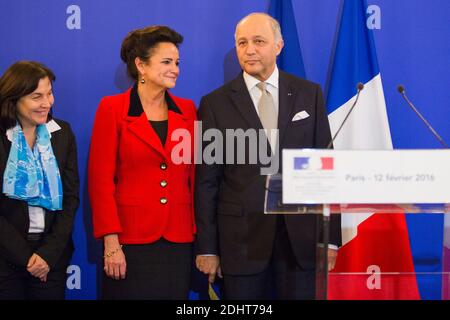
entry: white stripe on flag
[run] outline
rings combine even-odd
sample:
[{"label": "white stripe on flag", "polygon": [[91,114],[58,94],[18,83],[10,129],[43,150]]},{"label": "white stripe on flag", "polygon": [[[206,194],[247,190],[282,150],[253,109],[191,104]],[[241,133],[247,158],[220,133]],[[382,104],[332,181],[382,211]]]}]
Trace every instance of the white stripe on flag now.
[{"label": "white stripe on flag", "polygon": [[[384,96],[380,73],[366,84],[361,92],[358,102],[334,143],[334,149],[368,149],[377,150],[392,149],[392,144]],[[344,245],[357,236],[357,226],[373,214],[356,213],[348,214],[342,213],[342,244]],[[336,132],[356,99],[356,95],[329,115],[330,126],[332,134]]]},{"label": "white stripe on flag", "polygon": [[[360,149],[383,150],[393,148],[391,138],[381,78],[380,73],[367,83],[361,92],[359,100],[352,113],[334,142],[334,149]],[[332,134],[334,134],[344,119],[356,98],[356,95],[329,115],[330,126]]]},{"label": "white stripe on flag", "polygon": [[374,214],[372,213],[342,213],[341,218],[342,246],[349,242],[357,236],[357,226]]}]

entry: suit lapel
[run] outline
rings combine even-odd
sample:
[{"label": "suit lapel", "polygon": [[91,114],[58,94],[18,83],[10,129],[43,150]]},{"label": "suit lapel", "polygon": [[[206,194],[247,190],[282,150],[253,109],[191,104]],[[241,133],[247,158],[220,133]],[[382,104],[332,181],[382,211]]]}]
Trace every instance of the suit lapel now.
[{"label": "suit lapel", "polygon": [[180,142],[178,141],[171,141],[171,136],[173,131],[177,129],[182,128],[187,129],[186,118],[183,114],[179,114],[170,110],[169,109],[168,116],[168,124],[167,137],[166,141],[165,146],[162,145],[159,137],[153,129],[150,124],[144,112],[138,117],[127,117],[127,120],[131,122],[128,127],[131,132],[138,138],[154,149],[156,151],[165,157],[170,157],[173,147]]},{"label": "suit lapel", "polygon": [[287,78],[284,73],[280,70],[279,79],[279,110],[278,117],[279,139],[279,145],[282,146],[284,137],[287,127],[291,121],[291,117],[297,92],[290,84]]},{"label": "suit lapel", "polygon": [[[5,131],[1,130],[3,131],[0,131],[1,136],[0,141],[1,141],[0,152],[0,172],[4,172],[6,168],[7,158],[8,160],[11,144],[7,139]],[[1,176],[1,181],[3,181],[3,176]]]},{"label": "suit lapel", "polygon": [[[234,103],[235,108],[237,109],[249,125],[250,128],[263,129],[262,125],[244,81],[242,74],[231,83],[231,97]],[[284,73],[280,70],[279,79],[279,108],[278,117],[279,139],[280,147],[282,144],[287,127],[290,123],[290,118],[294,107],[297,91],[294,87],[291,86],[288,79]]]},{"label": "suit lapel", "polygon": [[165,157],[166,155],[160,140],[156,133],[152,128],[144,112],[140,116],[136,117],[127,116],[126,120],[130,122],[128,128],[134,135],[156,151]]},{"label": "suit lapel", "polygon": [[[51,143],[53,152],[58,164],[62,163],[63,157],[62,153],[64,148],[61,144],[62,141],[64,141],[61,136],[65,133],[62,129],[57,131],[51,133]],[[60,170],[62,170],[61,167]]]},{"label": "suit lapel", "polygon": [[231,83],[231,97],[233,101],[235,107],[249,125],[250,128],[263,129],[261,122],[257,113],[254,105],[244,81],[242,74]]},{"label": "suit lapel", "polygon": [[168,115],[168,124],[167,137],[166,142],[164,148],[167,155],[169,158],[171,155],[172,150],[178,143],[182,142],[186,142],[184,140],[176,141],[172,141],[171,138],[172,133],[177,129],[188,129],[187,126],[187,121],[186,123],[187,118],[182,114],[169,110]]}]

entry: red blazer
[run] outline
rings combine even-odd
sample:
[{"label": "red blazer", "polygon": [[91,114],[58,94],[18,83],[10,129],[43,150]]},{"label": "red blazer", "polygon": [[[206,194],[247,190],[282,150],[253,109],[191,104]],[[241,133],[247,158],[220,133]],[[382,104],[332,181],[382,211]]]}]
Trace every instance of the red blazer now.
[{"label": "red blazer", "polygon": [[[196,230],[194,221],[193,204],[194,166],[193,159],[194,123],[196,116],[196,109],[193,101],[169,95],[182,114],[169,110],[167,138],[164,148],[156,133],[151,126],[144,112],[139,116],[128,116],[131,88],[127,92],[113,96],[104,97],[101,101],[96,114],[91,141],[88,171],[88,186],[93,218],[94,237],[99,238],[107,234],[118,233],[120,243],[131,244],[151,243],[163,237],[169,241],[181,243],[193,241]],[[175,129],[181,129],[189,133],[189,140],[183,142],[191,147],[190,164],[174,164],[170,154],[179,141],[172,141],[171,136]],[[179,145],[174,151],[179,150]]]}]

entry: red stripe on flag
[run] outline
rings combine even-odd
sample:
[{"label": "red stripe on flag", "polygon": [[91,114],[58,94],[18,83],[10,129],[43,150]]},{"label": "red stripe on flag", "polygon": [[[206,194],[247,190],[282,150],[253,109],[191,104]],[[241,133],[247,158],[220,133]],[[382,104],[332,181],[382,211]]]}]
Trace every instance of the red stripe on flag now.
[{"label": "red stripe on flag", "polygon": [[323,170],[333,170],[334,168],[334,158],[330,157],[321,157],[322,167]]},{"label": "red stripe on flag", "polygon": [[330,272],[328,296],[329,299],[361,299],[365,300],[380,299],[390,299],[403,300],[420,299],[408,237],[406,220],[404,214],[374,214],[358,225],[357,236],[339,249],[335,268]]}]

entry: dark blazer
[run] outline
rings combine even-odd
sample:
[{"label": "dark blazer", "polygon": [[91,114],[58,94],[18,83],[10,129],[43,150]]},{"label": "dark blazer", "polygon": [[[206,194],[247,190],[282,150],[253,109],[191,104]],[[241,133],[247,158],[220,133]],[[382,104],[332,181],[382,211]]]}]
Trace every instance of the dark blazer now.
[{"label": "dark blazer", "polygon": [[162,145],[160,138],[150,124],[140,102],[136,87],[123,93],[102,98],[96,114],[91,141],[88,172],[89,192],[93,217],[94,237],[100,238],[107,234],[118,233],[120,244],[137,244],[152,243],[163,237],[171,242],[184,243],[193,242],[195,231],[193,201],[194,168],[192,151],[189,156],[188,163],[176,164],[171,153],[180,154],[176,150],[179,141],[171,138],[173,134],[182,131],[189,135],[182,140],[193,150],[194,122],[196,118],[196,109],[192,100],[180,98],[167,93],[166,98],[169,107],[166,145]]},{"label": "dark blazer", "polygon": [[[51,268],[55,266],[62,256],[69,259],[73,251],[72,232],[75,214],[79,204],[79,181],[77,161],[77,152],[75,138],[69,124],[63,120],[53,119],[62,128],[51,133],[51,145],[59,167],[63,186],[63,209],[55,212],[45,211],[45,225],[44,238],[41,245],[35,252],[44,259]],[[26,267],[29,259],[33,253],[26,240],[29,227],[29,222],[28,204],[24,201],[17,200],[6,197],[2,192],[0,196],[0,255],[13,265],[20,267]],[[7,139],[5,130],[0,130],[0,172],[2,181],[1,188],[3,188],[3,176],[12,143]]]},{"label": "dark blazer", "polygon": [[[263,215],[266,176],[260,175],[260,162],[255,164],[198,165],[196,175],[195,209],[196,214],[198,254],[220,254],[222,268],[225,273],[235,275],[254,274],[262,271],[270,259],[276,230],[276,215]],[[279,116],[278,120],[280,147],[280,151],[285,148],[325,148],[331,139],[329,125],[320,86],[280,71],[279,76]],[[202,98],[197,116],[202,122],[203,130],[214,128],[218,129],[225,135],[225,129],[263,129],[242,75]],[[299,265],[307,269],[315,267],[319,217],[314,215],[285,215],[284,219],[295,256]],[[340,244],[340,219],[332,222],[330,239],[330,243]],[[309,114],[309,118],[292,122],[293,115],[304,110]],[[248,156],[249,148],[248,143],[245,150]]]}]

